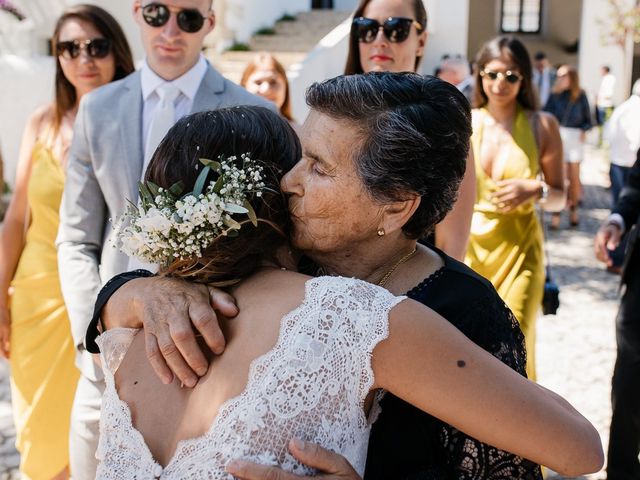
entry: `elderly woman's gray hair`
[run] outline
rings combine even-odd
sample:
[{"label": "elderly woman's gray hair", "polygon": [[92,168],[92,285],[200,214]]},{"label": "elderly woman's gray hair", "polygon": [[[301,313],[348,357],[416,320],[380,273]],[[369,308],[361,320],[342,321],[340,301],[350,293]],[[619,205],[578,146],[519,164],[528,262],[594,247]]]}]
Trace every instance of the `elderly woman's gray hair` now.
[{"label": "elderly woman's gray hair", "polygon": [[359,134],[354,144],[353,156],[359,176],[372,198],[381,202],[403,201],[414,195],[421,196],[421,203],[414,215],[402,229],[409,238],[423,238],[446,216],[455,203],[460,182],[464,176],[471,132],[471,117],[469,105],[463,94],[455,87],[437,78],[410,73],[375,72],[361,75],[341,76],[313,85],[308,89],[306,99],[312,109],[336,119],[346,120],[354,125]]}]

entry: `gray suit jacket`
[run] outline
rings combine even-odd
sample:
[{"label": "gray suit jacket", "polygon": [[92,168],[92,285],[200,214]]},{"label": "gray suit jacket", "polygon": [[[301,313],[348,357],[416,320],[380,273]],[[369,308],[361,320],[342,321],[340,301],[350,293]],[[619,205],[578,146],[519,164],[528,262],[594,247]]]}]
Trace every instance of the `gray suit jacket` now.
[{"label": "gray suit jacket", "polygon": [[[78,352],[76,363],[84,375],[93,380],[102,379],[102,373],[83,346],[83,339],[92,315],[97,293],[105,281],[127,269],[129,258],[109,243],[112,230],[109,220],[123,214],[127,199],[136,201],[138,193],[137,185],[142,175],[143,158],[142,111],[143,104],[139,70],[121,80],[108,84],[82,98],[74,129],[74,135],[69,157],[65,187],[60,210],[60,225],[57,239],[59,270],[63,296],[68,310],[72,333]],[[237,105],[261,105],[275,110],[274,106],[224,78],[209,65],[193,102],[192,112],[202,111]]]}]

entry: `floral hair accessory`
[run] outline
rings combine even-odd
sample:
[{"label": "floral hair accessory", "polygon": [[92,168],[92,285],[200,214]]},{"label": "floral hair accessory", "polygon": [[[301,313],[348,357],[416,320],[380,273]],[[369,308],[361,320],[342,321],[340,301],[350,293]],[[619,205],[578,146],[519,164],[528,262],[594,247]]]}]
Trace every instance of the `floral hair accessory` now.
[{"label": "floral hair accessory", "polygon": [[[263,167],[246,154],[242,154],[239,161],[235,156],[219,156],[217,161],[201,158],[200,162],[205,166],[197,178],[192,192],[183,194],[183,183],[179,182],[166,189],[149,182],[139,184],[139,205],[130,202],[123,216],[113,221],[115,233],[114,247],[119,245],[121,252],[147,262],[167,266],[174,261],[201,257],[203,251],[220,235],[236,236],[243,223],[249,221],[257,227],[257,217],[249,201],[251,194],[259,198],[266,189],[263,179]],[[218,172],[218,178],[204,186],[211,171]],[[244,220],[238,216],[247,216]]]}]

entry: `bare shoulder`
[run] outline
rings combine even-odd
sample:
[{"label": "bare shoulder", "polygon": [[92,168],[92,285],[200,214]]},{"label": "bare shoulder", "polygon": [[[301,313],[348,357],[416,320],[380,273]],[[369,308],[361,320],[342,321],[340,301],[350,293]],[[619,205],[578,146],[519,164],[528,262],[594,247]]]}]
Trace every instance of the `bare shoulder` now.
[{"label": "bare shoulder", "polygon": [[52,103],[48,103],[40,106],[32,113],[27,122],[27,127],[38,136],[47,126],[53,123],[55,116],[55,105]]},{"label": "bare shoulder", "polygon": [[265,269],[251,276],[232,289],[231,293],[237,300],[241,312],[248,309],[268,307],[276,315],[283,314],[292,310],[304,301],[306,284],[312,277],[294,271],[275,269]]}]

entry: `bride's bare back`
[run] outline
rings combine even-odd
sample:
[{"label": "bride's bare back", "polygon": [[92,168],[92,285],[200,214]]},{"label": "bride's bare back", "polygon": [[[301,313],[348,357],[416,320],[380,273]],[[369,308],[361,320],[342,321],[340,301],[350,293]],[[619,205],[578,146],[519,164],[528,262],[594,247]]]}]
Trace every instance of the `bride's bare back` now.
[{"label": "bride's bare back", "polygon": [[142,434],[154,458],[163,466],[168,463],[176,449],[178,441],[203,436],[210,428],[222,403],[240,394],[246,387],[251,362],[273,348],[277,341],[282,317],[302,303],[305,293],[305,281],[311,278],[294,272],[275,269],[261,271],[234,288],[232,292],[241,312],[235,319],[220,321],[227,344],[223,355],[210,357],[211,366],[194,388],[184,388],[176,378],[170,385],[163,384],[154,372],[146,356],[144,345],[144,332],[140,331],[135,337],[115,376],[119,397],[129,405],[135,428]]}]

